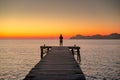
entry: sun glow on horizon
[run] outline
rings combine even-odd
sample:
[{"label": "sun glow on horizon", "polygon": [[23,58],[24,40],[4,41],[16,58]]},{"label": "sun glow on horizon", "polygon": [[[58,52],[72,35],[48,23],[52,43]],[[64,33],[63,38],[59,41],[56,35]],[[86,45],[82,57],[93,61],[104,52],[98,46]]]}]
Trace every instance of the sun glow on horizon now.
[{"label": "sun glow on horizon", "polygon": [[[65,38],[69,38],[78,34],[85,35],[93,35],[98,34],[105,35],[113,33],[120,33],[120,18],[118,9],[119,10],[120,10],[116,1],[114,5],[113,2],[107,3],[109,2],[95,1],[94,3],[91,1],[86,2],[82,1],[72,1],[74,2],[68,1],[61,1],[59,2],[58,0],[49,2],[39,0],[32,2],[28,2],[23,0],[17,1],[11,1],[7,0],[4,2],[5,1],[1,1],[0,8],[1,12],[0,19],[0,38],[58,38],[58,37],[61,33]],[[31,4],[33,5],[35,6],[31,6]]]}]

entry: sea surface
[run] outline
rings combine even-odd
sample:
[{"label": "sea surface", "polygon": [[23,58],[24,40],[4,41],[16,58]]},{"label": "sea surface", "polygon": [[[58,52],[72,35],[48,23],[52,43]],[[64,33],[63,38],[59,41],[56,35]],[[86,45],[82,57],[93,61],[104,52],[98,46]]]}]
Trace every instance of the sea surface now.
[{"label": "sea surface", "polygon": [[[64,45],[67,46],[72,46],[76,45],[81,47],[80,52],[81,50],[81,56],[82,60],[80,65],[85,76],[87,80],[120,80],[120,40],[86,40],[82,39],[84,40],[64,40]],[[46,44],[44,45],[53,46],[58,46],[59,42],[58,40],[0,40],[0,80],[22,80],[28,73],[40,60],[40,46]]]}]

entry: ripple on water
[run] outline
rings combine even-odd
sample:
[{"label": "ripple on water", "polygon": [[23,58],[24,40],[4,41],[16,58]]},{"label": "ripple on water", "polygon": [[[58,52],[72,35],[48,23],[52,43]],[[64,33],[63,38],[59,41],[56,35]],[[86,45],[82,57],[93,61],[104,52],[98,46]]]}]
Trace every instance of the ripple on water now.
[{"label": "ripple on water", "polygon": [[[73,45],[75,44],[81,47],[81,55],[82,61],[80,67],[81,65],[82,70],[85,75],[87,80],[120,80],[120,42],[119,40],[65,40],[64,44],[69,45]],[[44,44],[44,43],[48,45],[58,45],[55,43],[59,42],[56,40],[2,40],[4,41],[0,41],[0,80],[22,80],[33,67],[38,63],[40,56],[40,51],[39,46]]]}]

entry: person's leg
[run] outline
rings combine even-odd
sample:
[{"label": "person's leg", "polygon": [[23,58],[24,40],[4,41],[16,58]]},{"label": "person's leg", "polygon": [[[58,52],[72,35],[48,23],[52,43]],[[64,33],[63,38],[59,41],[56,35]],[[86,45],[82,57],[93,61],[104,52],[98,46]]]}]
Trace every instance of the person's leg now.
[{"label": "person's leg", "polygon": [[61,45],[61,40],[60,42],[60,47]]},{"label": "person's leg", "polygon": [[61,46],[63,46],[63,43],[61,41]]}]

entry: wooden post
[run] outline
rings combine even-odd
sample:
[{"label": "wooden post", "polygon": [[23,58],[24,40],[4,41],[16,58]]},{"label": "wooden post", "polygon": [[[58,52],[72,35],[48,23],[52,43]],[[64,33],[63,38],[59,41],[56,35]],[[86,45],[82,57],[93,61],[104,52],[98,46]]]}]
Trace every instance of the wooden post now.
[{"label": "wooden post", "polygon": [[81,50],[77,49],[77,59],[79,62],[80,64],[81,60],[80,51]]},{"label": "wooden post", "polygon": [[74,51],[72,47],[72,51],[71,49],[73,55],[74,55]]},{"label": "wooden post", "polygon": [[43,48],[41,46],[41,59],[43,59]]}]

